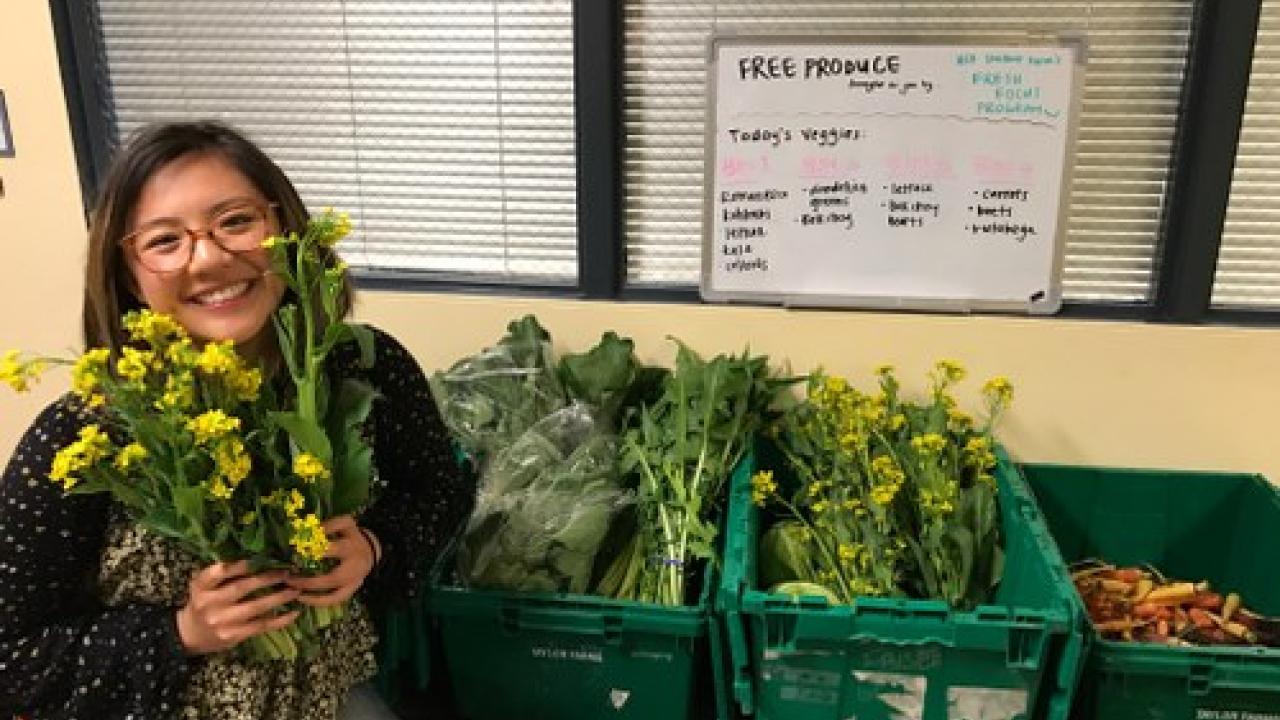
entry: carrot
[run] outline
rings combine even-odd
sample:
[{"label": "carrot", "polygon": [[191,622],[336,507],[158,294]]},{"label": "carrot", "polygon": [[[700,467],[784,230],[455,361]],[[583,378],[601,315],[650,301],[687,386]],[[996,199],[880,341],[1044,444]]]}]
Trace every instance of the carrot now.
[{"label": "carrot", "polygon": [[1145,602],[1161,605],[1177,605],[1190,601],[1196,597],[1197,593],[1195,584],[1186,582],[1180,582],[1154,589],[1145,597]]},{"label": "carrot", "polygon": [[1188,616],[1191,621],[1197,628],[1204,629],[1216,627],[1216,624],[1208,612],[1200,608],[1191,608],[1188,612]]},{"label": "carrot", "polygon": [[1240,596],[1236,593],[1229,593],[1223,604],[1222,615],[1224,621],[1229,621],[1236,610],[1240,607],[1241,601]]},{"label": "carrot", "polygon": [[1223,599],[1220,594],[1211,592],[1204,592],[1196,595],[1191,602],[1192,606],[1200,609],[1218,611],[1223,605]]},{"label": "carrot", "polygon": [[1137,568],[1121,568],[1111,571],[1109,574],[1112,579],[1131,584],[1136,583],[1143,579],[1143,572]]},{"label": "carrot", "polygon": [[1147,578],[1141,578],[1136,584],[1133,595],[1134,602],[1143,602],[1149,594],[1154,588],[1154,582]]}]

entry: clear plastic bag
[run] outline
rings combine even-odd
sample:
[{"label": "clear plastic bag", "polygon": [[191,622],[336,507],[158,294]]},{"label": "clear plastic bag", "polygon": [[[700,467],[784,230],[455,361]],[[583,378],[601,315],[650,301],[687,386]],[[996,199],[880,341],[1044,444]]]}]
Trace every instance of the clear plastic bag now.
[{"label": "clear plastic bag", "polygon": [[635,501],[632,492],[621,485],[617,470],[617,438],[599,428],[588,408],[576,403],[549,414],[487,460],[481,471],[476,507],[462,537],[457,562],[459,579],[465,586],[525,591],[585,592],[589,589],[595,556],[617,512]]},{"label": "clear plastic bag", "polygon": [[463,451],[473,458],[486,458],[508,445],[542,418],[564,406],[564,394],[552,365],[549,343],[530,340],[520,345],[503,343],[461,360],[448,370],[434,374],[429,383],[444,422]]}]

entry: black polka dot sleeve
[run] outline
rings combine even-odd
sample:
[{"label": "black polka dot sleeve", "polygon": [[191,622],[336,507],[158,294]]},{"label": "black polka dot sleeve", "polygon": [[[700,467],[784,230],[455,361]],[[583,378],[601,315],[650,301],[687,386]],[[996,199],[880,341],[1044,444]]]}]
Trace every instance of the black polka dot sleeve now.
[{"label": "black polka dot sleeve", "polygon": [[392,336],[375,330],[377,354],[370,378],[383,397],[376,405],[374,455],[379,474],[387,484],[380,497],[360,519],[360,525],[373,531],[384,549],[382,562],[366,583],[366,597],[376,606],[414,596],[434,560],[470,513],[474,490],[459,472],[446,429],[432,397],[425,374],[411,354]]},{"label": "black polka dot sleeve", "polygon": [[95,599],[93,585],[104,540],[110,497],[104,494],[68,496],[46,477],[55,452],[72,441],[87,420],[72,402],[64,399],[46,409],[21,439],[0,481],[0,644],[0,718],[17,713],[29,718],[157,718],[173,716],[187,679],[187,662],[181,651],[175,623],[175,608],[151,605],[101,606]]}]

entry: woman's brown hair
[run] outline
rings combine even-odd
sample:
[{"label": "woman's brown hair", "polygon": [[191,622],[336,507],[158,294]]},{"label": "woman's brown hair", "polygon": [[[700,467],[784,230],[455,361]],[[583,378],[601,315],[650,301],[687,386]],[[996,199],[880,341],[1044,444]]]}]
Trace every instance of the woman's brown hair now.
[{"label": "woman's brown hair", "polygon": [[[121,243],[143,186],[159,169],[180,158],[194,154],[216,153],[228,161],[254,185],[267,201],[277,206],[281,233],[303,232],[309,217],[306,207],[288,177],[262,150],[233,128],[215,121],[152,124],[139,130],[114,158],[90,220],[83,317],[83,331],[86,347],[108,347],[115,355],[126,340],[121,318],[124,313],[144,306],[135,294]],[[349,279],[344,275],[344,287],[339,299],[338,314],[344,318],[350,309],[352,292]],[[332,264],[336,258],[328,257],[325,264]]]}]

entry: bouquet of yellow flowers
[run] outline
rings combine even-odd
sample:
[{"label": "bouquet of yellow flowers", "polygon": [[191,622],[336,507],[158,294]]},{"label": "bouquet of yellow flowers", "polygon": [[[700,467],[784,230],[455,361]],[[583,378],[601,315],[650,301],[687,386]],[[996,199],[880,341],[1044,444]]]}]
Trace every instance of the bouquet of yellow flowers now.
[{"label": "bouquet of yellow flowers", "polygon": [[940,361],[930,373],[929,399],[922,403],[904,399],[891,366],[879,367],[877,392],[861,393],[843,378],[814,374],[805,400],[786,414],[773,429],[779,447],[796,482],[784,490],[770,469],[759,472],[752,479],[753,502],[781,510],[781,518],[761,538],[760,580],[780,593],[821,595],[834,603],[851,603],[859,596],[905,596],[943,600],[956,607],[970,608],[986,600],[1001,577],[1003,566],[995,477],[994,425],[1012,400],[1012,385],[1003,377],[993,378],[982,387],[987,417],[980,423],[959,408],[950,390],[966,373],[956,362]]},{"label": "bouquet of yellow flowers", "polygon": [[[56,452],[48,477],[70,494],[108,492],[146,529],[172,539],[205,562],[248,559],[255,570],[286,568],[308,575],[326,570],[328,541],[320,523],[327,518],[355,512],[367,501],[371,452],[359,432],[375,397],[374,389],[353,379],[331,388],[323,369],[325,357],[338,343],[358,341],[364,364],[372,364],[372,338],[367,328],[346,324],[336,315],[344,267],[332,261],[331,247],[351,229],[345,216],[328,212],[310,221],[305,233],[267,239],[274,271],[285,281],[297,302],[284,304],[273,316],[281,357],[293,383],[264,384],[262,369],[249,366],[230,341],[197,345],[173,318],[146,310],[131,312],[122,319],[130,340],[115,359],[107,348],[91,348],[73,362],[43,357],[25,359],[13,351],[0,358],[0,379],[21,392],[50,364],[71,364],[72,392],[96,412],[97,422],[82,427],[77,440]],[[290,627],[255,637],[243,646],[252,658],[271,659],[309,654],[318,631],[341,615],[343,609],[299,606],[300,616]]]}]

